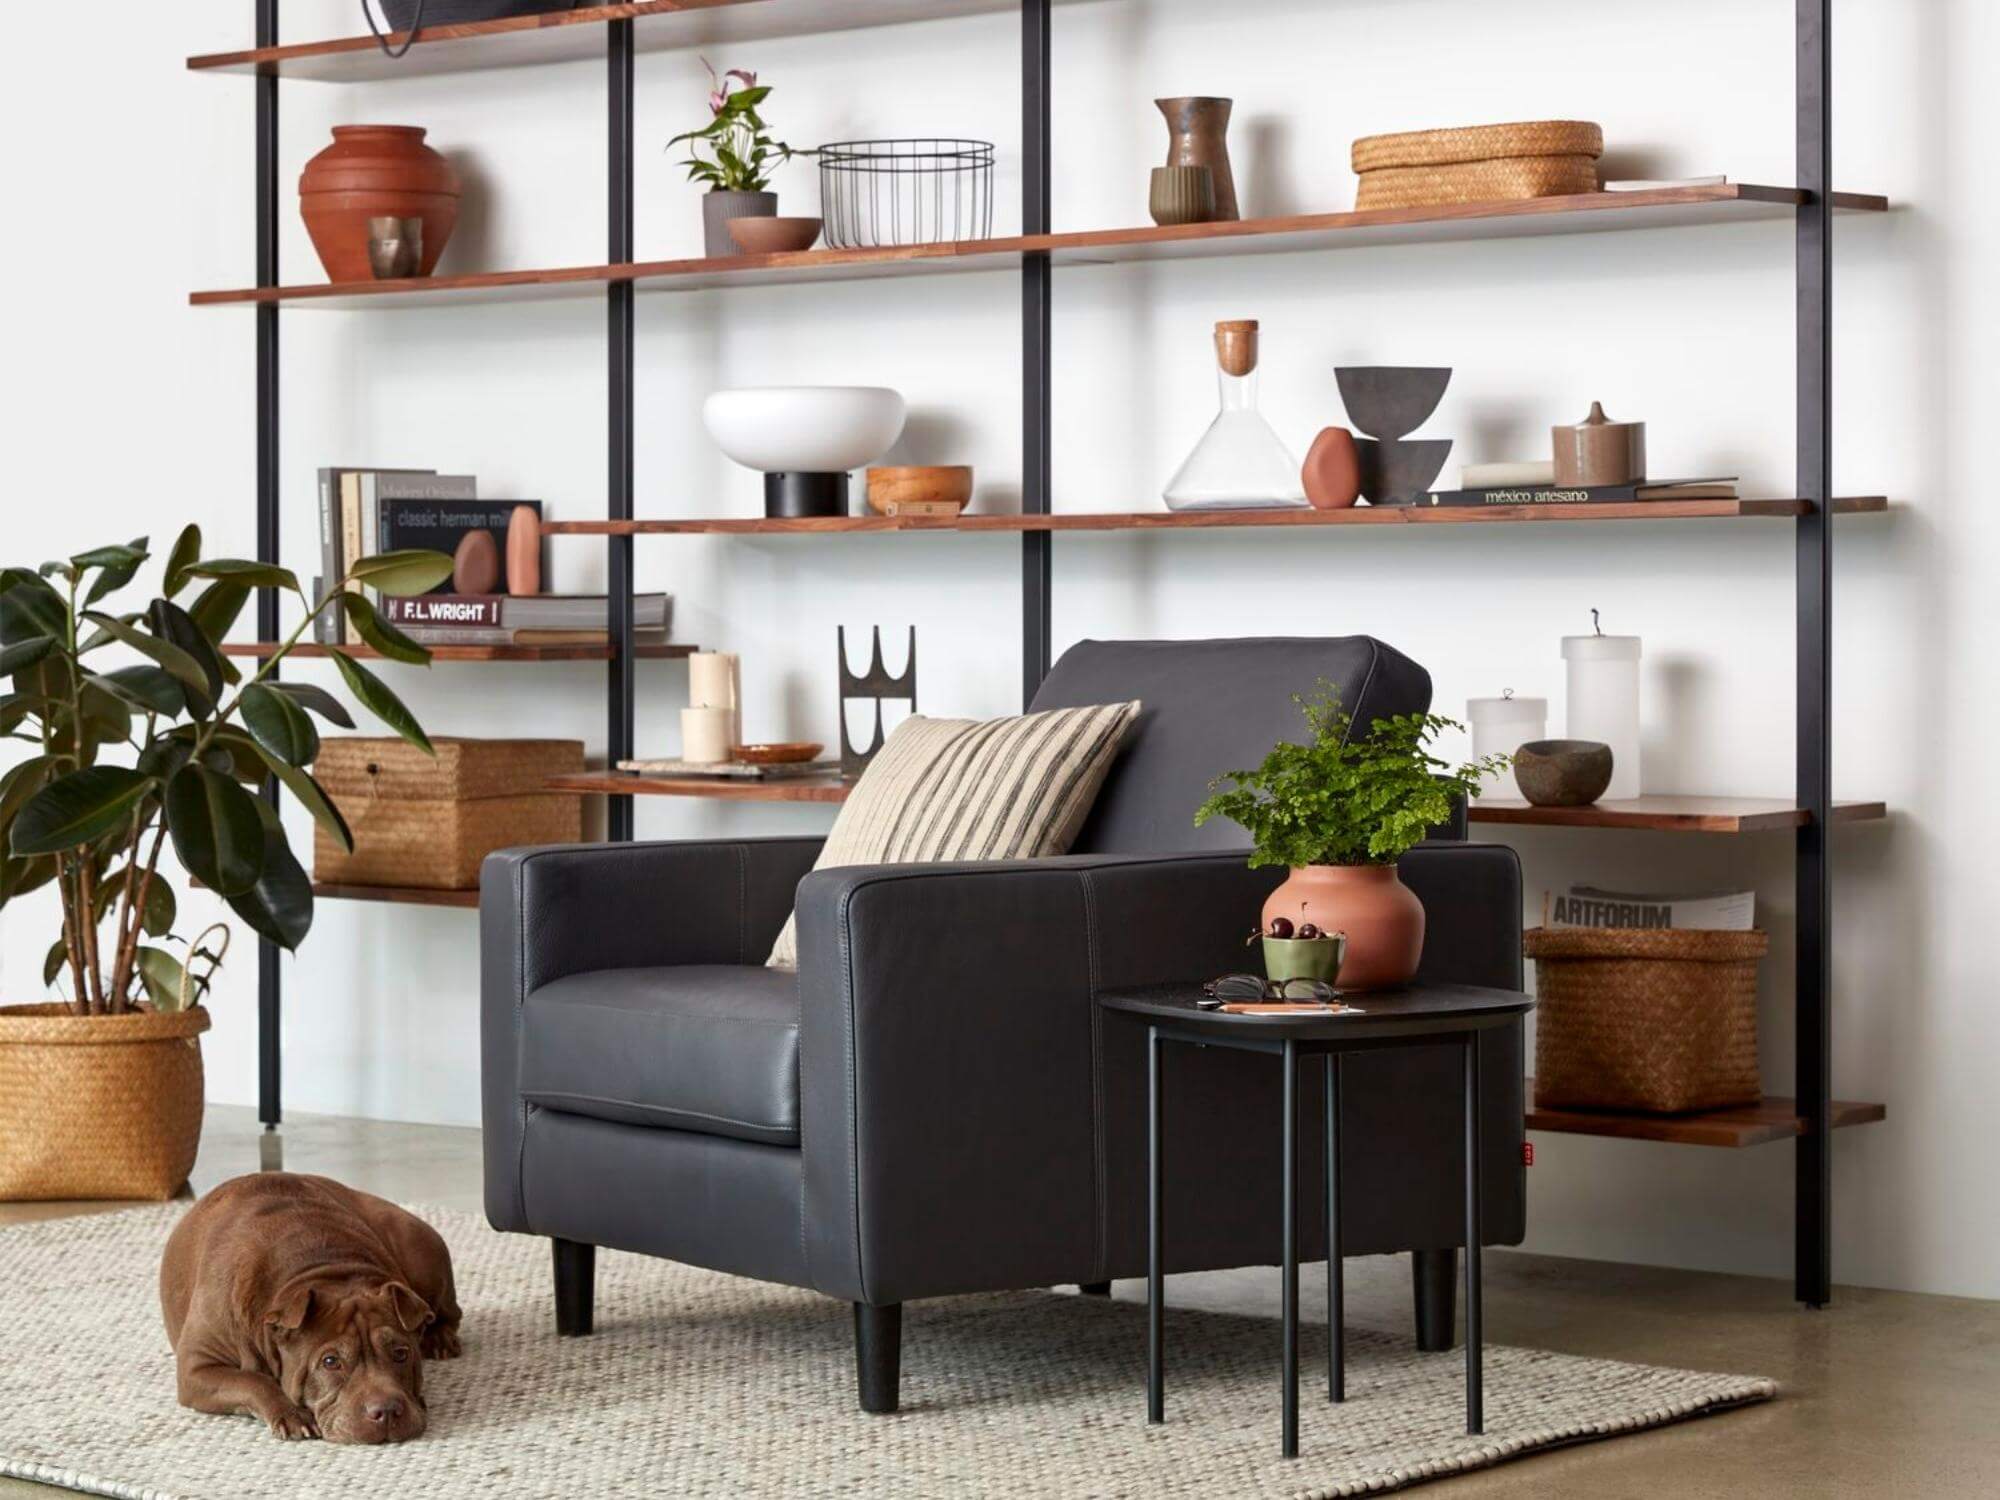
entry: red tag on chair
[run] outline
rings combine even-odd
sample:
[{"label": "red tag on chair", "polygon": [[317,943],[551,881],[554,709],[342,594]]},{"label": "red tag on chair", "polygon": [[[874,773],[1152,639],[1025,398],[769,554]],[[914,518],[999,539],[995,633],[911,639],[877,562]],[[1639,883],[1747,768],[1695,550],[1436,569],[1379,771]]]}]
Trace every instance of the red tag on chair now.
[{"label": "red tag on chair", "polygon": [[1523,1163],[1524,1167],[1532,1167],[1535,1163],[1535,1151],[1534,1144],[1530,1141],[1524,1141],[1522,1151]]}]

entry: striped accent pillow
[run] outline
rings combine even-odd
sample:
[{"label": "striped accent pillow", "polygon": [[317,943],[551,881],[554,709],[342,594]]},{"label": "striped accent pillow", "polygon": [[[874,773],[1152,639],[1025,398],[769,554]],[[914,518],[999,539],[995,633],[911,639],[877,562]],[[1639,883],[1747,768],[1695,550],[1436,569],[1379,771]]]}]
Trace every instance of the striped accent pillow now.
[{"label": "striped accent pillow", "polygon": [[[1065,853],[1075,838],[1141,704],[1135,703],[1068,708],[988,721],[909,717],[890,735],[848,797],[814,867],[1032,858]],[[767,963],[772,967],[796,968],[796,917],[788,918]]]}]

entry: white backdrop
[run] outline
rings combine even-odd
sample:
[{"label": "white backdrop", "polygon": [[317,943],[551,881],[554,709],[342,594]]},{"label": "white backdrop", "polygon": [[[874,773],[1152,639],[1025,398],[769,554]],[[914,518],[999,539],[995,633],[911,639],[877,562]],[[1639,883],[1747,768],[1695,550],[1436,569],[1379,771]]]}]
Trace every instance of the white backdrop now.
[{"label": "white backdrop", "polygon": [[[1836,833],[1836,1091],[1890,1102],[1891,1120],[1838,1139],[1836,1274],[1870,1284],[2000,1296],[1986,1142],[1998,1131],[1986,851],[2000,829],[1979,756],[1996,734],[1986,568],[2000,535],[1987,498],[1996,213],[1975,155],[2000,121],[1988,83],[2000,54],[1991,8],[1974,0],[1842,0],[1837,13],[1838,180],[1894,198],[1895,213],[1838,225],[1836,484],[1907,504],[1839,527],[1835,774],[1838,795],[1888,799],[1893,821]],[[1296,452],[1340,412],[1330,368],[1344,362],[1452,364],[1459,373],[1427,433],[1459,439],[1455,460],[1519,456],[1595,400],[1650,422],[1656,473],[1741,471],[1749,494],[1789,494],[1793,430],[1790,232],[1773,224],[1063,270],[1056,279],[1058,509],[1145,509],[1214,410],[1209,325],[1220,316],[1263,320],[1265,411]],[[187,309],[187,291],[251,281],[251,86],[186,74],[185,55],[249,45],[250,7],[126,4],[90,34],[51,7],[24,8],[2,91],[17,229],[7,237],[9,562],[201,520],[214,547],[252,550],[251,315]],[[1372,131],[1555,114],[1603,121],[1617,176],[1725,172],[1743,181],[1791,180],[1791,7],[1780,0],[1546,0],[1504,7],[1472,0],[1079,0],[1056,14],[1056,228],[1143,222],[1147,171],[1164,149],[1155,95],[1231,94],[1241,199],[1250,215],[1348,206],[1347,143]],[[1791,531],[1782,523],[1058,538],[1056,638],[1373,632],[1428,665],[1444,712],[1507,686],[1561,701],[1558,641],[1602,608],[1607,629],[1644,636],[1648,790],[1784,795],[1792,780]],[[640,298],[640,513],[756,514],[758,478],[723,461],[699,429],[698,400],[716,385],[800,380],[894,384],[913,404],[906,461],[975,463],[982,492],[1011,509],[1019,493],[1018,277],[985,274]],[[486,494],[541,496],[556,517],[603,513],[603,307],[583,302],[284,315],[284,560],[315,571],[314,467],[375,462],[477,472]],[[639,583],[675,592],[680,638],[742,652],[752,735],[834,739],[833,628],[918,626],[927,710],[989,715],[1018,707],[1018,541],[947,536],[642,540]],[[304,955],[286,963],[286,1097],[292,1108],[455,1123],[477,1119],[474,916],[326,902]],[[286,85],[282,144],[287,189],[334,122],[422,122],[463,167],[471,196],[444,270],[592,263],[603,258],[602,67],[586,64],[372,86]],[[1546,1137],[1531,1179],[1533,1248],[1783,1275],[1790,1265],[1791,1156]],[[767,42],[716,57],[777,86],[766,112],[795,143],[873,134],[959,133],[1000,143],[997,231],[1018,227],[1017,22],[1001,16]],[[1523,832],[1531,904],[1556,879],[1716,888],[1754,882],[1777,944],[1763,977],[1767,1086],[1790,1087],[1789,840]],[[436,732],[603,735],[599,666],[388,669]],[[705,77],[691,52],[640,59],[639,256],[699,254],[699,204],[663,144],[701,116]],[[221,989],[207,1054],[214,1099],[254,1098],[254,965],[241,961]],[[821,828],[827,810],[644,803],[642,837]],[[50,912],[33,901],[0,916],[0,990],[32,999]],[[685,669],[641,663],[640,745],[672,752]],[[357,30],[356,4],[288,3],[288,41]],[[552,543],[554,587],[601,586],[601,545]],[[301,226],[286,212],[285,279],[320,276]],[[794,164],[777,183],[791,211],[816,212],[815,172]]]}]

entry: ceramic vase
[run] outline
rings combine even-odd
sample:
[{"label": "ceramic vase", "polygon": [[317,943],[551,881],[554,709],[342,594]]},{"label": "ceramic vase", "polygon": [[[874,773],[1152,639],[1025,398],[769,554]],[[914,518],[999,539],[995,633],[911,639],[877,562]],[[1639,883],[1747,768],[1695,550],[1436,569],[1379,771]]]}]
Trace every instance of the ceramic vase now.
[{"label": "ceramic vase", "polygon": [[1265,902],[1262,918],[1267,931],[1272,918],[1283,916],[1298,927],[1309,921],[1328,934],[1345,933],[1348,942],[1335,984],[1344,991],[1388,989],[1407,984],[1416,974],[1424,945],[1425,913],[1420,900],[1401,882],[1395,865],[1297,866]]},{"label": "ceramic vase", "polygon": [[421,219],[421,255],[415,274],[430,276],[454,230],[459,211],[462,184],[450,160],[425,144],[426,131],[423,127],[358,125],[333,127],[334,142],[309,161],[299,182],[302,216],[326,272],[333,282],[372,280],[369,221],[375,218]]},{"label": "ceramic vase", "polygon": [[778,196],[770,191],[748,192],[715,189],[703,196],[704,252],[709,259],[744,254],[729,231],[728,224],[731,219],[776,217]]},{"label": "ceramic vase", "polygon": [[1205,166],[1178,167],[1170,166],[1151,169],[1149,211],[1156,224],[1163,226],[1208,222],[1215,217],[1214,184],[1212,172]]},{"label": "ceramic vase", "polygon": [[1235,221],[1241,217],[1225,138],[1234,101],[1226,98],[1192,96],[1154,100],[1166,120],[1170,136],[1166,167],[1208,167],[1213,181],[1214,221]]}]

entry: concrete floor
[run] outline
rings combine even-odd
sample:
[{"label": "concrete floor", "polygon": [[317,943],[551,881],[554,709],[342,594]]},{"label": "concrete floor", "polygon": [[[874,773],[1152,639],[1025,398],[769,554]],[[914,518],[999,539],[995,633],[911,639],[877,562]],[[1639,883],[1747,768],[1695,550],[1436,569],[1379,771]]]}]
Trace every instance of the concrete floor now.
[{"label": "concrete floor", "polygon": [[[1788,1287],[1775,1281],[1493,1252],[1486,1261],[1486,1333],[1495,1342],[1608,1358],[1769,1375],[1784,1387],[1776,1402],[1649,1433],[1550,1453],[1426,1487],[1424,1493],[1452,1497],[1590,1497],[1596,1500],[1708,1500],[1749,1495],[1768,1500],[2000,1495],[2000,1303],[1841,1288],[1833,1307],[1814,1314],[1795,1307]],[[392,1199],[480,1209],[479,1139],[477,1131],[301,1116],[284,1129],[285,1166],[332,1175]],[[1409,1326],[1408,1275],[1400,1257],[1350,1261],[1347,1310],[1351,1322],[1395,1329]],[[1181,1305],[1277,1316],[1276,1274],[1254,1269],[1176,1278],[1169,1294]],[[259,1166],[259,1131],[249,1111],[213,1108],[193,1182],[199,1190]],[[0,1204],[0,1226],[121,1206],[68,1204]],[[49,1500],[55,1491],[0,1479],[0,1500]],[[1304,1277],[1305,1317],[1325,1318],[1316,1275]],[[1117,1296],[1143,1300],[1143,1283],[1120,1283]]]}]

